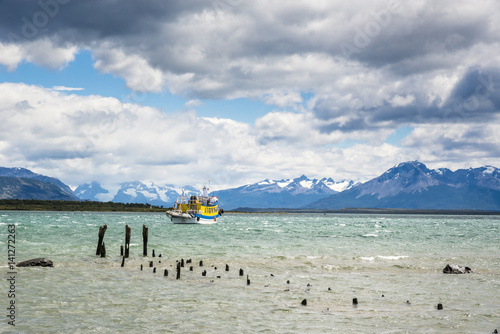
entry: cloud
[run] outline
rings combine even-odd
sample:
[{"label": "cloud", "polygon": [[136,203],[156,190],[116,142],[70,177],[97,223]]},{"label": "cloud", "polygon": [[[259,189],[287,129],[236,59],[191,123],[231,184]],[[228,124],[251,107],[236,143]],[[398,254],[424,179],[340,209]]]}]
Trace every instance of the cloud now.
[{"label": "cloud", "polygon": [[193,100],[190,100],[187,102],[185,104],[186,107],[192,108],[203,105],[203,103],[197,99]]},{"label": "cloud", "polygon": [[47,67],[51,69],[59,69],[65,67],[69,62],[73,61],[78,49],[77,47],[69,44],[65,44],[60,46],[47,38],[43,38],[20,44],[6,43],[2,43],[0,40],[0,64],[6,66],[9,71],[15,70],[20,62],[24,60],[39,65]]},{"label": "cloud", "polygon": [[81,91],[85,89],[83,88],[72,87],[58,86],[53,86],[52,89],[58,91]]},{"label": "cloud", "polygon": [[[40,87],[18,85],[2,86],[5,93],[0,100],[4,121],[0,144],[2,160],[11,164],[28,160],[39,168],[64,162],[73,166],[65,169],[71,181],[101,173],[112,179],[139,179],[143,175],[187,175],[185,181],[207,166],[222,173],[224,182],[234,184],[245,175],[249,178],[268,177],[277,170],[292,177],[309,170],[319,176],[345,171],[358,159],[353,175],[367,175],[370,168],[382,172],[386,166],[380,159],[395,163],[420,156],[427,162],[443,159],[447,161],[488,160],[497,161],[498,143],[492,136],[500,107],[499,93],[500,73],[500,3],[492,0],[478,2],[445,0],[438,3],[430,0],[408,2],[389,0],[368,3],[364,1],[293,1],[286,4],[268,0],[248,2],[227,0],[176,2],[141,1],[123,0],[118,7],[114,2],[98,1],[3,1],[0,5],[0,63],[12,72],[23,61],[54,69],[64,68],[80,50],[90,50],[96,70],[122,78],[133,91],[159,93],[167,90],[188,99],[185,107],[194,108],[203,100],[257,99],[277,108],[260,118],[251,126],[229,120],[198,117],[194,112],[164,114],[156,110],[100,96],[82,97]],[[383,142],[402,125],[416,129],[395,147]],[[211,142],[211,155],[200,157],[195,147]],[[429,152],[423,144],[432,139]],[[356,144],[340,149],[345,142]]]}]

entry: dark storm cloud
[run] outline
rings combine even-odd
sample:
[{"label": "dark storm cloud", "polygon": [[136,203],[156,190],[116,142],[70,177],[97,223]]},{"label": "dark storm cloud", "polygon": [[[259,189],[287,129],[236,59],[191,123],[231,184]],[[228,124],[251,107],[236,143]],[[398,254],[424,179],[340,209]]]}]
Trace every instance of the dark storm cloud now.
[{"label": "dark storm cloud", "polygon": [[437,98],[430,101],[415,88],[414,100],[411,104],[404,106],[393,106],[388,101],[379,106],[370,108],[338,108],[336,99],[330,98],[323,98],[318,100],[313,108],[314,115],[319,119],[325,121],[332,120],[329,124],[322,126],[322,132],[328,132],[340,130],[345,131],[353,131],[363,129],[391,128],[400,124],[429,124],[457,122],[476,123],[486,122],[500,113],[500,69],[483,69],[475,67],[468,70],[454,87],[449,97],[444,102]]},{"label": "dark storm cloud", "polygon": [[5,0],[0,3],[0,40],[4,41],[15,40],[30,40],[47,36],[51,37],[60,36],[68,42],[89,42],[95,39],[111,37],[124,37],[130,35],[152,34],[156,31],[156,27],[160,22],[174,20],[180,15],[186,12],[203,10],[207,3],[203,1],[161,1],[147,0],[138,2],[132,0],[114,1],[106,1],[90,0],[86,1],[54,0],[42,0],[38,1],[24,0]]},{"label": "dark storm cloud", "polygon": [[[160,91],[164,81],[173,93],[201,99],[260,98],[284,91],[312,91],[316,98],[312,108],[313,115],[320,121],[323,132],[338,130],[351,131],[395,126],[399,124],[460,121],[477,121],[497,112],[500,108],[499,73],[493,62],[476,69],[472,66],[483,66],[484,54],[498,54],[498,30],[496,26],[499,4],[491,1],[482,1],[472,5],[469,1],[403,2],[396,0],[380,1],[368,4],[364,1],[318,3],[305,1],[281,2],[264,1],[246,2],[238,0],[147,1],[5,0],[0,3],[0,41],[24,42],[48,37],[56,45],[71,45],[92,50],[99,70],[124,77],[130,88],[141,91]],[[462,75],[459,67],[472,67],[457,83],[451,94],[433,91],[428,82],[441,74],[449,78]],[[348,87],[341,81],[345,78],[356,81]],[[141,78],[141,73],[157,71]],[[352,101],[339,103],[347,97]]]}]

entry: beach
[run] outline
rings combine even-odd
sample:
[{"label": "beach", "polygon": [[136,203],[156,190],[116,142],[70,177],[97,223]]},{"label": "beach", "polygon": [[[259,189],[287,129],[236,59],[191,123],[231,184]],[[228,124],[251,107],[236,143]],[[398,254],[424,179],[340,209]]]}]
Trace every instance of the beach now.
[{"label": "beach", "polygon": [[[2,306],[5,311],[11,299],[15,301],[15,326],[9,325],[7,316],[2,325],[2,332],[23,333],[111,333],[119,332],[178,333],[328,333],[491,333],[496,328],[500,329],[500,259],[498,255],[500,220],[497,216],[319,214],[225,214],[216,225],[172,225],[165,215],[156,213],[16,212],[2,211],[0,215],[1,243],[5,258],[1,265],[6,279],[10,270],[7,256],[9,225],[15,225],[15,262],[46,256],[55,263],[53,268],[15,268],[15,298],[8,298],[9,282],[2,279]],[[120,246],[124,244],[126,224],[132,228],[130,256],[121,268]],[[107,255],[104,259],[95,255],[99,229],[104,223],[108,226],[104,239]],[[462,275],[443,274],[442,270],[448,263],[471,267],[474,273]],[[142,224],[149,228],[148,256],[143,257]],[[185,262],[180,279],[176,279],[176,265],[181,260]]]}]

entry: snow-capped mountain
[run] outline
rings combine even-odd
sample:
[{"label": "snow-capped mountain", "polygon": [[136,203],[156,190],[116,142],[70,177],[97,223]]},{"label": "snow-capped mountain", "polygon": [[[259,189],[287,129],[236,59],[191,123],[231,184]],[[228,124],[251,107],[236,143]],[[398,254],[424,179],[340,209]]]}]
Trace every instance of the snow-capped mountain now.
[{"label": "snow-capped mountain", "polygon": [[112,202],[133,203],[147,203],[152,205],[168,207],[172,207],[178,196],[182,196],[182,190],[184,190],[184,196],[201,195],[200,191],[191,186],[186,186],[182,188],[176,187],[172,185],[159,186],[150,181],[145,183],[137,181],[133,182],[126,182],[121,184],[121,187],[113,198]]},{"label": "snow-capped mountain", "polygon": [[500,210],[500,169],[490,166],[477,168],[461,169],[454,171],[444,168],[433,170],[428,168],[420,162],[415,161],[402,163],[388,170],[380,176],[362,184],[357,185],[345,191],[320,200],[307,206],[308,208],[325,209],[339,209],[349,207],[392,208],[423,209],[466,209],[489,210]]},{"label": "snow-capped mountain", "polygon": [[110,192],[102,187],[98,182],[94,181],[90,183],[86,183],[77,187],[74,192],[77,197],[83,200],[96,201],[100,201],[100,195],[107,194]]},{"label": "snow-capped mountain", "polygon": [[240,207],[261,208],[295,208],[300,207],[339,192],[350,188],[354,185],[353,181],[344,180],[337,182],[330,178],[311,179],[303,175],[300,178],[276,180],[268,179],[252,184],[246,185],[240,187],[217,191],[211,194],[218,196],[224,208],[227,210],[235,209]]}]

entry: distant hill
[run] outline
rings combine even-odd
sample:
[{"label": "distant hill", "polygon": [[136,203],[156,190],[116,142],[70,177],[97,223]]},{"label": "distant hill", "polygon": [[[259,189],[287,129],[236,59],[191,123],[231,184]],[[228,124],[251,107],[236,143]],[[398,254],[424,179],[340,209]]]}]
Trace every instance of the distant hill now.
[{"label": "distant hill", "polygon": [[[33,199],[56,200],[79,200],[78,196],[75,196],[71,188],[56,178],[38,174],[24,168],[10,168],[0,167],[0,177],[4,178],[0,187],[0,191],[3,195],[2,199]],[[6,196],[24,196],[22,197],[4,197]],[[38,182],[31,182],[27,180],[40,181]]]},{"label": "distant hill", "polygon": [[29,178],[13,177],[0,176],[0,199],[25,199],[48,200],[53,200],[76,201],[75,197],[69,194],[56,185],[51,183]]},{"label": "distant hill", "polygon": [[454,172],[445,168],[435,170],[429,169],[422,163],[415,161],[402,163],[390,169],[378,177],[369,181],[305,206],[303,208],[318,209],[367,208],[437,209],[458,210],[500,210],[500,169],[490,166],[486,166],[478,168],[461,169]]},{"label": "distant hill", "polygon": [[241,207],[262,208],[298,208],[349,188],[353,186],[355,182],[344,180],[337,182],[330,178],[311,179],[303,175],[301,177],[293,179],[272,180],[268,179],[253,184],[245,185],[240,187],[217,191],[210,194],[218,196],[225,210],[230,210]]}]

